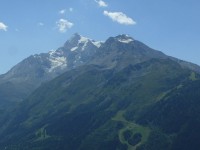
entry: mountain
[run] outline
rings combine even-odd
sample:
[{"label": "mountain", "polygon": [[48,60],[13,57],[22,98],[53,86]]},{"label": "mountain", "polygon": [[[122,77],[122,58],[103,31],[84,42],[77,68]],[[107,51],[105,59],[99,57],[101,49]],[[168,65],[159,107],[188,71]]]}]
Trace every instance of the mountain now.
[{"label": "mountain", "polygon": [[[0,116],[0,149],[33,150],[37,149],[44,150],[63,150],[67,149],[80,150],[145,150],[170,150],[185,149],[195,150],[200,146],[198,140],[200,137],[198,133],[200,113],[199,101],[200,77],[198,70],[199,67],[193,64],[173,58],[151,48],[127,35],[120,35],[115,37],[111,37],[103,43],[94,41],[76,34],[72,38],[65,43],[63,47],[55,51],[51,51],[47,54],[34,55],[26,59],[12,69],[3,78],[20,83],[25,76],[33,85],[37,85],[36,89],[23,100],[18,106],[6,113],[1,111]],[[43,69],[43,74],[38,74],[38,68]]]},{"label": "mountain", "polygon": [[23,101],[26,97],[42,83],[50,80],[66,71],[86,63],[90,60],[90,57],[94,55],[101,44],[101,42],[96,42],[93,40],[84,37],[77,34],[74,34],[72,38],[67,41],[63,46],[56,50],[53,50],[47,53],[33,55],[25,59],[21,62],[15,66],[9,71],[5,74],[0,76],[0,109],[7,107],[13,106],[13,103],[19,102]]},{"label": "mountain", "polygon": [[76,33],[61,47],[56,50],[52,50],[47,53],[33,55],[25,59],[21,62],[15,66],[9,71],[5,74],[0,76],[0,110],[14,106],[22,101],[32,92],[43,83],[50,80],[67,71],[82,65],[89,64],[94,64],[103,66],[109,68],[114,68],[119,70],[125,67],[130,64],[135,64],[146,61],[152,58],[172,59],[182,65],[182,67],[191,69],[196,72],[200,72],[199,66],[171,57],[167,56],[161,52],[152,49],[140,42],[127,35],[121,35],[114,37],[110,37],[104,42],[97,42],[91,39],[82,36]]},{"label": "mountain", "polygon": [[[114,150],[149,149],[155,150],[159,149],[174,150],[170,148],[173,144],[186,140],[180,135],[186,134],[192,125],[185,129],[190,117],[194,115],[194,122],[199,113],[199,108],[195,100],[198,96],[199,92],[195,90],[199,85],[200,78],[198,74],[190,70],[182,68],[180,64],[169,59],[164,59],[152,58],[152,59],[133,65],[131,64],[120,70],[112,69],[96,65],[84,65],[65,73],[51,81],[43,84],[35,91],[17,108],[4,116],[1,116],[0,122],[2,126],[0,130],[0,149],[5,148],[9,150],[14,149],[29,149],[56,150],[65,149],[84,150],[88,149],[101,150]],[[188,113],[191,113],[185,122],[184,120]],[[194,100],[188,101],[192,95]],[[179,120],[177,119],[185,113],[185,115]],[[176,127],[176,120],[178,126],[176,130],[172,129]],[[180,103],[184,96],[184,103]],[[190,88],[190,93],[185,92]],[[173,101],[177,104],[173,107]],[[180,113],[179,104],[182,111]],[[168,125],[173,122],[173,126]],[[155,143],[158,139],[159,143]],[[187,105],[190,108],[186,109]]]},{"label": "mountain", "polygon": [[167,57],[166,55],[159,51],[154,50],[150,48],[144,44],[136,40],[135,40],[127,35],[118,35],[120,36],[112,37],[108,38],[105,42],[99,49],[90,62],[90,64],[95,64],[99,65],[100,64],[105,67],[110,68],[116,68],[121,69],[125,67],[130,64],[136,64],[154,58],[160,58],[166,59]]}]

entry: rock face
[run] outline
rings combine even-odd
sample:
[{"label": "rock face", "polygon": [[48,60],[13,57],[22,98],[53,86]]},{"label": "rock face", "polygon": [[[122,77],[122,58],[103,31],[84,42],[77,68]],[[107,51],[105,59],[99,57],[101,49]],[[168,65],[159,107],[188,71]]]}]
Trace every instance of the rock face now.
[{"label": "rock face", "polygon": [[127,35],[118,35],[120,36],[112,37],[108,38],[108,39],[99,49],[93,58],[90,63],[93,64],[100,64],[109,68],[116,68],[121,69],[125,67],[130,64],[135,64],[140,63],[147,60],[154,58],[161,58],[166,59],[167,57],[166,55],[159,51],[154,50],[150,48],[144,44],[136,40],[135,40]]},{"label": "rock face", "polygon": [[97,42],[91,39],[82,36],[76,33],[61,47],[56,50],[52,50],[47,53],[33,55],[25,59],[21,62],[15,66],[9,71],[5,74],[0,76],[0,108],[7,106],[12,106],[12,102],[20,102],[24,100],[28,95],[40,85],[45,82],[50,80],[67,71],[83,65],[89,64],[93,64],[98,65],[109,68],[114,68],[117,70],[123,69],[125,67],[130,64],[134,65],[135,64],[143,62],[153,58],[167,59],[171,59],[177,62],[183,66],[183,67],[198,71],[200,70],[196,65],[167,56],[161,52],[152,49],[140,42],[127,35],[119,35],[115,37],[110,37],[104,42]]}]

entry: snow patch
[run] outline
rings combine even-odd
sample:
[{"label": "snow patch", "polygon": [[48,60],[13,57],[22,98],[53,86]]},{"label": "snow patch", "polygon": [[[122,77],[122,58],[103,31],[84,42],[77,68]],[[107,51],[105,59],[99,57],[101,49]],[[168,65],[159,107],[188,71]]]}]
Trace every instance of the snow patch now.
[{"label": "snow patch", "polygon": [[71,48],[70,51],[84,51],[87,47],[89,43],[89,42],[93,44],[95,47],[99,48],[103,42],[99,41],[95,41],[86,37],[79,35],[75,36],[79,38],[79,39],[76,44],[77,45],[73,45],[75,46]]},{"label": "snow patch", "polygon": [[40,58],[41,60],[41,56],[37,54],[33,55],[34,58]]},{"label": "snow patch", "polygon": [[62,51],[51,50],[49,53],[49,60],[51,64],[51,65],[48,71],[50,72],[54,72],[53,71],[58,68],[64,69],[67,65],[67,61],[66,56],[65,58]]},{"label": "snow patch", "polygon": [[124,43],[129,43],[133,41],[133,39],[120,39],[117,41]]},{"label": "snow patch", "polygon": [[87,45],[89,40],[88,39],[85,43],[84,41],[84,44],[81,50],[83,51],[83,49],[84,51]]},{"label": "snow patch", "polygon": [[74,51],[78,49],[77,45],[76,47],[71,48],[71,51]]},{"label": "snow patch", "polygon": [[89,40],[90,39],[82,36],[81,37],[78,44],[88,42]]},{"label": "snow patch", "polygon": [[102,44],[104,42],[100,41],[92,41],[92,42],[98,49]]},{"label": "snow patch", "polygon": [[99,41],[95,41],[86,37],[82,36],[80,36],[80,41],[79,39],[78,46],[80,44],[84,44],[81,50],[84,50],[86,47],[89,41],[93,43],[92,44],[98,48],[100,47],[103,42]]}]

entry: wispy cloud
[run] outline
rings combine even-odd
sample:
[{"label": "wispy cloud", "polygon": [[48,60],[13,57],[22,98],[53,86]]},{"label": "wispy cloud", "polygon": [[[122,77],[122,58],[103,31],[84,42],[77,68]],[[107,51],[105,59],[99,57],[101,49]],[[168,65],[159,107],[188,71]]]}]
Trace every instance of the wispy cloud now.
[{"label": "wispy cloud", "polygon": [[0,30],[7,31],[8,26],[6,25],[2,22],[0,22]]},{"label": "wispy cloud", "polygon": [[107,3],[102,0],[95,0],[96,4],[97,2],[99,6],[102,7],[107,7],[109,5]]},{"label": "wispy cloud", "polygon": [[14,30],[17,32],[21,31],[17,28]]},{"label": "wispy cloud", "polygon": [[57,27],[61,33],[63,33],[67,31],[68,29],[72,28],[74,24],[73,23],[69,21],[64,19],[60,19],[60,20],[56,22]]},{"label": "wispy cloud", "polygon": [[125,16],[127,15],[121,12],[114,12],[104,11],[104,15],[107,16],[112,19],[112,20],[121,24],[128,25],[135,25],[136,23],[133,19],[127,16]]},{"label": "wispy cloud", "polygon": [[59,15],[60,13],[62,15],[67,13],[67,11],[72,12],[73,12],[73,8],[71,7],[68,9],[63,9],[59,11]]},{"label": "wispy cloud", "polygon": [[44,23],[40,22],[36,25],[40,26],[44,26]]},{"label": "wispy cloud", "polygon": [[66,9],[63,9],[59,11],[59,14],[65,14],[66,13]]},{"label": "wispy cloud", "polygon": [[72,6],[71,8],[70,6],[69,11],[72,12],[73,10]]}]

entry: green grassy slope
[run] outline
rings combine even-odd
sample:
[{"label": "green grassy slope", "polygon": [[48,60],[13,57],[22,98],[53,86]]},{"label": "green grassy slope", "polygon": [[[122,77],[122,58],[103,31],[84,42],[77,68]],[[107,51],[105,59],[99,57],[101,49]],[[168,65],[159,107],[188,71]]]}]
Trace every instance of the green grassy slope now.
[{"label": "green grassy slope", "polygon": [[[148,110],[168,96],[172,92],[193,79],[194,75],[188,70],[182,69],[179,64],[167,59],[153,59],[136,65],[130,65],[121,70],[107,69],[92,65],[77,68],[62,75],[54,80],[43,85],[39,88],[21,105],[7,116],[0,120],[0,123],[4,123],[0,131],[0,149],[7,147],[8,150],[34,149],[47,150],[63,149],[84,150],[88,149],[99,150],[135,150],[149,142],[152,136],[157,135],[154,128],[144,121],[138,121]],[[165,139],[165,133],[158,135]]]}]

